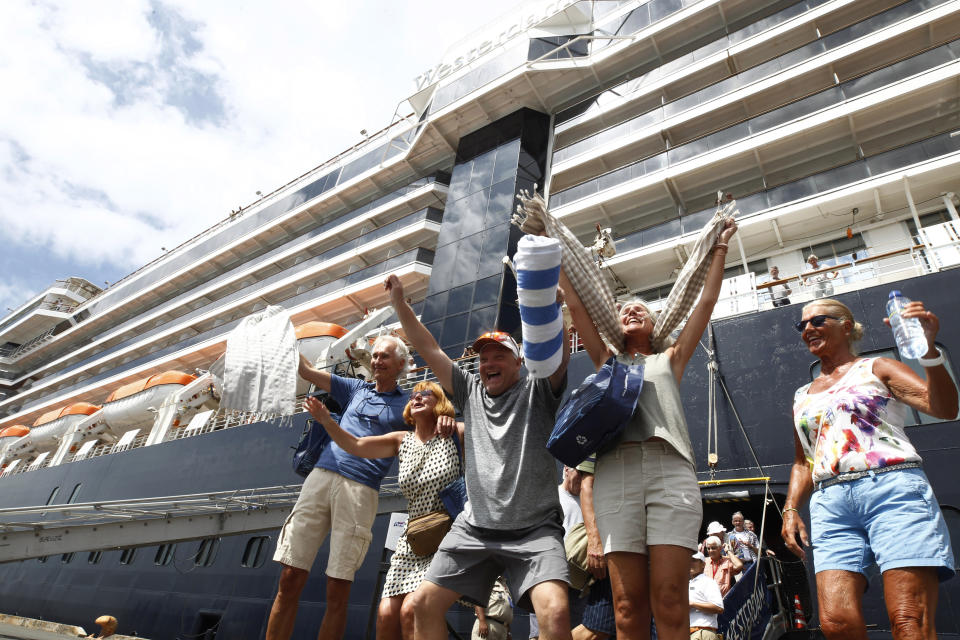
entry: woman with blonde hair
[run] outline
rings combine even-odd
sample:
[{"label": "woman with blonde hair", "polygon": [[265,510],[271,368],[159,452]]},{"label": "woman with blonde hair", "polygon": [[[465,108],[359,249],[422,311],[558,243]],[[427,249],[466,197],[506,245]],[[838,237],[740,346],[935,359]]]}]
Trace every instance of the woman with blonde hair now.
[{"label": "woman with blonde hair", "polygon": [[[306,408],[325,429],[335,443],[352,455],[365,458],[399,457],[398,485],[408,502],[408,513],[410,518],[443,509],[438,492],[459,476],[461,467],[459,450],[463,435],[463,424],[458,422],[452,438],[438,435],[440,423],[452,424],[455,413],[454,407],[436,382],[420,382],[414,386],[403,414],[405,422],[415,428],[411,431],[399,431],[377,436],[356,437],[341,428],[318,399],[311,397],[306,402]],[[404,607],[406,596],[418,588],[433,556],[419,556],[412,551],[404,534],[399,540],[391,560],[378,612],[376,637],[380,640],[393,640],[413,637],[413,615],[409,607]]]},{"label": "woman with blonde hair", "polygon": [[821,627],[827,638],[867,638],[861,600],[867,586],[866,569],[876,562],[882,574],[884,597],[895,638],[936,638],[934,624],[939,582],[953,576],[954,563],[949,536],[941,511],[921,466],[922,461],[903,430],[909,408],[947,420],[957,417],[959,395],[934,341],[940,321],[917,300],[906,305],[901,317],[919,319],[928,343],[928,352],[919,361],[927,377],[922,380],[907,364],[888,358],[861,358],[856,355],[856,342],[863,337],[863,328],[845,304],[827,298],[806,304],[796,327],[809,352],[820,360],[821,371],[815,379],[795,392],[793,408],[795,454],[783,516],[782,535],[789,549],[803,559],[809,540],[799,509],[809,500],[809,507]]},{"label": "woman with blonde hair", "polygon": [[[703,509],[694,465],[694,456],[684,415],[679,388],[683,373],[708,323],[719,296],[728,242],[737,230],[735,222],[728,221],[711,250],[702,295],[675,342],[667,340],[656,350],[652,341],[655,316],[642,301],[636,300],[621,306],[618,315],[626,349],[616,357],[625,365],[644,365],[643,382],[637,406],[614,449],[597,457],[594,493],[594,510],[613,591],[617,637],[622,639],[649,638],[651,613],[656,620],[658,637],[667,640],[689,639],[689,616],[688,597],[690,557],[697,547]],[[561,274],[561,282],[574,324],[597,370],[614,354],[601,336],[565,274]]]}]

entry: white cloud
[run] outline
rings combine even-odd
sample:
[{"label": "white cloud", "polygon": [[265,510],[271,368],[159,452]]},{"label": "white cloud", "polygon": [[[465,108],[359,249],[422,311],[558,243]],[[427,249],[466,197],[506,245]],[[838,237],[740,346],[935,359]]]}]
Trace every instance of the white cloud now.
[{"label": "white cloud", "polygon": [[[507,0],[492,0],[483,6],[432,0],[412,4],[369,0],[351,3],[305,1],[268,3],[157,1],[90,3],[18,0],[5,3],[5,20],[0,23],[0,83],[5,89],[0,105],[0,242],[47,248],[77,265],[76,275],[83,275],[83,266],[110,263],[122,271],[132,270],[219,220],[238,205],[251,203],[257,190],[270,191],[356,142],[361,128],[373,131],[387,125],[397,103],[413,92],[413,77],[436,62],[452,42],[514,5]],[[25,293],[10,284],[15,273],[0,276],[0,296]],[[67,274],[47,274],[47,282]]]}]

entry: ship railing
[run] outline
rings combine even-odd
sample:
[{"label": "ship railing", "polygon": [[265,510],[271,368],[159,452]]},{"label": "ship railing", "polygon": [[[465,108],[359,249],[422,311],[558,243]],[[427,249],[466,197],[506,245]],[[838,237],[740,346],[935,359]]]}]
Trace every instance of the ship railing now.
[{"label": "ship railing", "polygon": [[[793,304],[800,303],[906,279],[960,266],[960,224],[953,221],[923,228],[909,245],[903,242],[873,245],[869,252],[861,250],[845,256],[823,261],[820,269],[787,276],[777,280],[757,281],[770,276],[751,272],[725,279],[712,318],[716,319],[775,308],[771,288],[784,284],[792,290],[785,297]],[[645,300],[652,311],[662,311],[667,299],[665,295],[660,298]]]},{"label": "ship railing", "polygon": [[46,331],[24,343],[15,349],[12,353],[10,357],[15,359],[35,349],[53,339],[54,333],[56,327],[51,327]]}]

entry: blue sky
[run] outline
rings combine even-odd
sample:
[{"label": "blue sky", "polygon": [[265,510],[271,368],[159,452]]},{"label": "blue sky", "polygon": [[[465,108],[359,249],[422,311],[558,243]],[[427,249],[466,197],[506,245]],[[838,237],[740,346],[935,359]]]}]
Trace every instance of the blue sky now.
[{"label": "blue sky", "polygon": [[414,76],[438,62],[450,45],[519,4],[505,0],[474,3],[425,0],[398,3],[378,0],[290,2],[186,1],[76,2],[72,0],[9,0],[4,3],[0,31],[0,181],[0,317],[61,276],[82,276],[99,285],[118,279],[228,215],[230,210],[256,200],[255,191],[269,192],[360,140],[360,129],[375,131],[388,124],[398,103],[414,92]]}]

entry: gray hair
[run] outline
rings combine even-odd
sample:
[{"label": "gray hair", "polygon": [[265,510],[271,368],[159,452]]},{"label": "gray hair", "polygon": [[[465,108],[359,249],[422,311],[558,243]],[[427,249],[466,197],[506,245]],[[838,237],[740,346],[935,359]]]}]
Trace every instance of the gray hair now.
[{"label": "gray hair", "polygon": [[739,516],[742,518],[744,517],[742,512],[741,511],[737,511],[732,514],[731,519],[737,516]]},{"label": "gray hair", "polygon": [[720,538],[714,535],[711,535],[706,538],[704,542],[705,545],[710,544],[715,544],[722,547],[723,543]]},{"label": "gray hair", "polygon": [[395,355],[403,360],[404,364],[399,374],[402,375],[410,369],[410,357],[409,350],[405,342],[396,335],[388,334],[377,336],[371,348],[375,351],[380,343],[385,340],[390,340],[394,345],[394,351]]}]

